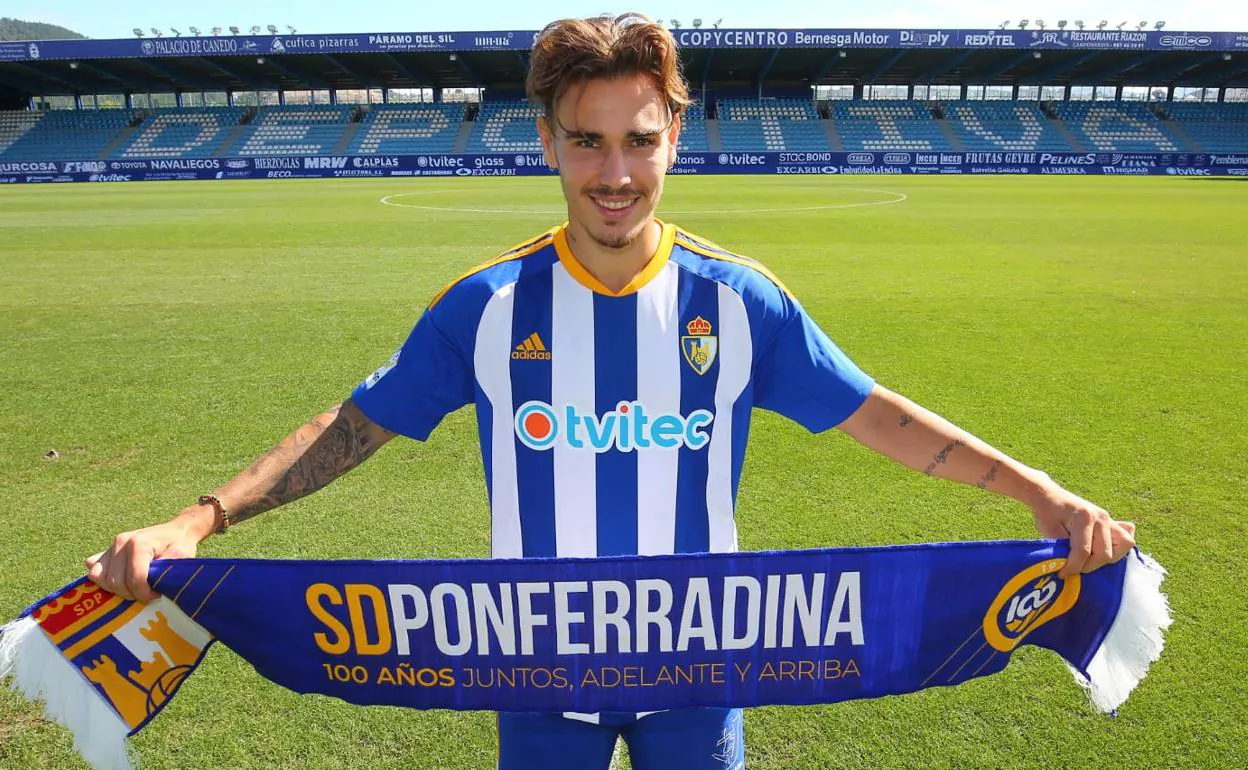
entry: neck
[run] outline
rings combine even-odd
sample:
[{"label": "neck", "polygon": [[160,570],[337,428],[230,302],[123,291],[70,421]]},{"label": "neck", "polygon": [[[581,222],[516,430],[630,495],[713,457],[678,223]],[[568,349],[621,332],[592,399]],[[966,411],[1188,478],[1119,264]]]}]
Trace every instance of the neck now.
[{"label": "neck", "polygon": [[627,246],[620,248],[604,247],[592,238],[584,228],[574,222],[570,222],[567,229],[568,245],[577,261],[588,272],[612,292],[619,292],[643,270],[657,252],[662,234],[662,226],[652,218],[637,238]]}]

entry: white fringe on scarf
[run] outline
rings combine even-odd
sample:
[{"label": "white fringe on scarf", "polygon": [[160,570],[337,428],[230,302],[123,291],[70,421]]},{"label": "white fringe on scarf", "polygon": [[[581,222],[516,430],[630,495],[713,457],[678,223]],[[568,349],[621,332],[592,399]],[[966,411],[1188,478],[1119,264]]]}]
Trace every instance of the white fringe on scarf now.
[{"label": "white fringe on scarf", "polygon": [[26,616],[0,628],[0,679],[11,676],[11,688],[20,692],[32,702],[43,701],[45,718],[67,727],[74,736],[74,748],[94,770],[130,770],[138,762],[131,762],[127,740],[129,729],[116,712],[41,630],[34,618]]},{"label": "white fringe on scarf", "polygon": [[1120,608],[1106,637],[1087,667],[1088,679],[1073,669],[1077,680],[1086,688],[1094,706],[1102,712],[1111,713],[1121,706],[1147,673],[1150,665],[1159,658],[1164,646],[1163,632],[1173,623],[1167,598],[1160,590],[1166,571],[1158,562],[1138,550],[1126,556],[1127,565]]}]

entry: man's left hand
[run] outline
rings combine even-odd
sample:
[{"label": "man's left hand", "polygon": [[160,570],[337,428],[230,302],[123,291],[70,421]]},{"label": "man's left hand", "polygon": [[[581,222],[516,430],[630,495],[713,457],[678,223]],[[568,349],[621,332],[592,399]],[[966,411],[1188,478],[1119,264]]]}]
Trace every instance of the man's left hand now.
[{"label": "man's left hand", "polygon": [[1107,564],[1117,562],[1135,547],[1135,525],[1130,522],[1113,520],[1104,509],[1062,488],[1056,486],[1031,505],[1039,532],[1047,537],[1070,539],[1070,554],[1065,566],[1060,573],[1062,577],[1091,572]]}]

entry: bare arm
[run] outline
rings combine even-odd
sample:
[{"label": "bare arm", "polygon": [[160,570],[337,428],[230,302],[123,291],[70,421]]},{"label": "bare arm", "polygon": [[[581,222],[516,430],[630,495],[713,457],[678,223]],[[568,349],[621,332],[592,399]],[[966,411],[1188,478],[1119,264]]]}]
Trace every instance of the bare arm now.
[{"label": "bare arm", "polygon": [[1134,545],[1134,526],[1128,522],[1115,522],[1103,509],[1064,489],[1044,473],[1020,463],[957,426],[900,395],[877,385],[864,404],[838,427],[869,448],[925,474],[972,485],[1016,499],[1032,508],[1038,530],[1047,537],[1071,538],[1071,554],[1064,574],[1091,571],[1124,556]]},{"label": "bare arm", "polygon": [[[366,460],[395,435],[373,422],[349,400],[330,409],[299,428],[215,493],[235,524],[319,490]],[[147,570],[153,558],[182,558],[194,556],[199,542],[220,529],[222,523],[211,506],[190,505],[166,523],[118,535],[109,549],[87,558],[88,578],[122,597],[148,601],[156,597],[147,584]]]}]

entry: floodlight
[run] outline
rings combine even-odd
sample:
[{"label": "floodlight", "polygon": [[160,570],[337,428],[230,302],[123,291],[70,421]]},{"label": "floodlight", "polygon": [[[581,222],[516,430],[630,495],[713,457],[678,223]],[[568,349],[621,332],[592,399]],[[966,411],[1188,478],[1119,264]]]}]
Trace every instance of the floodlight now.
[{"label": "floodlight", "polygon": [[1085,27],[1085,23],[1081,20],[1077,20],[1075,23],[1077,29],[1082,31]]},{"label": "floodlight", "polygon": [[456,53],[450,53],[449,56],[449,60],[453,62],[458,60],[458,57]]},{"label": "floodlight", "polygon": [[1041,51],[1033,51],[1033,57],[1034,59],[1038,59],[1042,58],[1042,54]]},{"label": "floodlight", "polygon": [[144,36],[143,30],[139,28],[134,28],[133,33],[136,37],[141,38]]},{"label": "floodlight", "polygon": [[1018,28],[1021,30],[1025,30],[1029,24],[1029,20],[1025,19],[1019,22]]},{"label": "floodlight", "polygon": [[999,29],[1004,29],[1008,27],[1012,21],[1007,19],[1000,24]]},{"label": "floodlight", "polygon": [[158,38],[163,37],[163,33],[159,29],[155,28],[151,28],[151,32],[153,36]]},{"label": "floodlight", "polygon": [[222,28],[218,26],[211,28],[211,32],[213,36],[218,36],[222,33]]},{"label": "floodlight", "polygon": [[1137,27],[1137,31],[1141,31],[1147,26],[1148,22],[1144,21],[1142,21],[1138,23]]},{"label": "floodlight", "polygon": [[680,29],[681,27],[681,22],[678,20],[672,20],[671,24],[674,29]]},{"label": "floodlight", "polygon": [[1228,62],[1232,60],[1232,55],[1229,53],[1223,53],[1222,57],[1223,61],[1227,61]]},{"label": "floodlight", "polygon": [[262,65],[266,62],[264,57],[257,57],[256,62],[257,64]]},{"label": "floodlight", "polygon": [[719,18],[713,25],[714,29],[718,29],[722,23],[723,19]]},{"label": "floodlight", "polygon": [[838,53],[839,58],[846,58],[848,53],[844,50],[840,50]]},{"label": "floodlight", "polygon": [[180,37],[181,33],[178,29],[174,28],[170,28],[170,30],[175,36],[176,37]]},{"label": "floodlight", "polygon": [[1117,25],[1117,30],[1121,31],[1126,25],[1128,23],[1125,21],[1121,22]]},{"label": "floodlight", "polygon": [[288,29],[288,34],[294,35],[297,31],[293,26],[287,25],[286,24],[287,31]]},{"label": "floodlight", "polygon": [[1155,23],[1155,30],[1160,31],[1165,27],[1166,21],[1159,21]]},{"label": "floodlight", "polygon": [[195,26],[190,26],[189,30],[193,35],[198,36],[201,34],[199,28]]},{"label": "floodlight", "polygon": [[1058,26],[1059,30],[1063,30],[1065,29],[1067,25],[1067,21],[1065,20],[1059,20],[1058,22]]},{"label": "floodlight", "polygon": [[270,24],[267,27],[267,31],[271,34],[276,36],[279,32],[278,27],[274,25]]},{"label": "floodlight", "polygon": [[79,63],[75,61],[69,63],[69,66],[71,70],[77,70],[79,67]]},{"label": "floodlight", "polygon": [[696,29],[700,28],[702,25],[702,18],[695,18],[692,22],[692,26]]},{"label": "floodlight", "polygon": [[1039,19],[1035,21],[1037,26],[1040,30],[1043,30],[1047,27],[1043,19]]},{"label": "floodlight", "polygon": [[254,25],[250,27],[250,34],[254,36],[254,35],[258,35],[261,31],[261,27],[258,25]]},{"label": "floodlight", "polygon": [[238,26],[231,26],[227,29],[229,29],[230,33],[234,35],[238,35],[241,34]]}]

